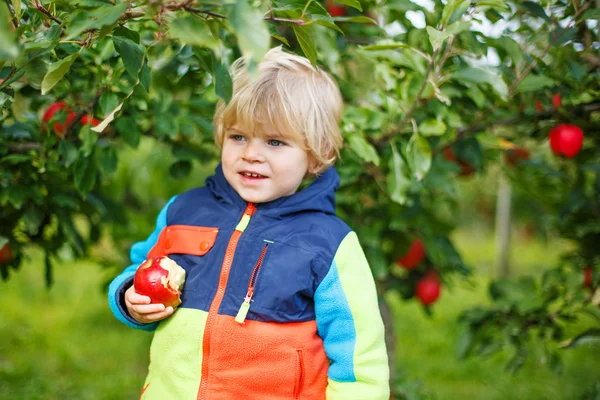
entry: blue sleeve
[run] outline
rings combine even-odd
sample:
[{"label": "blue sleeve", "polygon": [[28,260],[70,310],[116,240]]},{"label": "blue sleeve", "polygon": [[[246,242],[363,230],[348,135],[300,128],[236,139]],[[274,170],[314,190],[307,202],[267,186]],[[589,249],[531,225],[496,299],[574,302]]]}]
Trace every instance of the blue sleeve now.
[{"label": "blue sleeve", "polygon": [[108,291],[108,297],[110,308],[117,319],[130,327],[140,329],[151,331],[156,328],[157,323],[143,324],[132,318],[128,313],[124,303],[124,293],[133,284],[133,277],[139,265],[145,261],[148,253],[156,243],[161,232],[167,226],[167,211],[169,206],[175,200],[176,196],[173,196],[158,215],[155,228],[151,235],[145,240],[134,244],[131,249],[130,253],[130,257],[132,264],[127,267],[110,283]]}]

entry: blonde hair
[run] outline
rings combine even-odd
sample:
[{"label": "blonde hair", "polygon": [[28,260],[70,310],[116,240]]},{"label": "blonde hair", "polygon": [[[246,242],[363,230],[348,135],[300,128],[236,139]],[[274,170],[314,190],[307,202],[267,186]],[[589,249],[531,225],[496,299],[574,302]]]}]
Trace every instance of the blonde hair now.
[{"label": "blonde hair", "polygon": [[231,101],[227,104],[222,100],[218,103],[213,120],[215,142],[222,148],[227,130],[237,123],[249,128],[253,135],[257,124],[268,124],[275,128],[280,135],[295,140],[314,160],[314,172],[320,172],[333,164],[339,155],[343,142],[339,127],[343,104],[339,88],[335,82],[325,71],[314,67],[306,58],[283,52],[280,46],[268,51],[258,66],[258,76],[253,79],[247,71],[247,59],[241,58],[234,62],[231,69],[233,84],[233,93]]}]

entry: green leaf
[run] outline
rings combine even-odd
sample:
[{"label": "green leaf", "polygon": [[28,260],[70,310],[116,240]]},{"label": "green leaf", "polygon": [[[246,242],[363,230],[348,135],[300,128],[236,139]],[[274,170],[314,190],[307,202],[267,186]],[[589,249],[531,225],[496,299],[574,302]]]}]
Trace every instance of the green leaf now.
[{"label": "green leaf", "polygon": [[205,19],[192,15],[187,15],[187,16],[175,19],[171,23],[170,36],[178,40],[183,43],[208,48],[216,52],[220,47],[220,41],[214,37]]},{"label": "green leaf", "polygon": [[516,91],[520,93],[535,91],[539,90],[546,87],[553,87],[556,85],[555,81],[548,77],[544,75],[534,75],[530,74],[523,79],[520,83]]},{"label": "green leaf", "polygon": [[228,104],[231,99],[232,95],[233,85],[231,77],[228,70],[227,66],[221,63],[216,63],[215,68],[215,93],[220,97]]},{"label": "green leaf", "polygon": [[79,138],[81,141],[81,146],[80,150],[83,156],[87,157],[91,154],[98,139],[98,134],[90,129],[90,125],[83,125],[79,133]]},{"label": "green leaf", "polygon": [[445,40],[447,40],[452,34],[448,32],[444,31],[439,31],[434,28],[430,26],[425,27],[429,37],[429,40],[432,46],[434,51],[440,48]]},{"label": "green leaf", "polygon": [[68,71],[75,60],[79,54],[77,53],[66,57],[50,65],[46,74],[43,79],[41,87],[41,94],[44,95],[48,93],[63,77]]},{"label": "green leaf", "polygon": [[507,5],[505,0],[480,0],[478,1],[477,2],[477,7],[488,7],[493,8],[497,10],[503,11],[507,11],[511,8]]},{"label": "green leaf", "polygon": [[85,31],[89,29],[99,29],[116,23],[122,14],[126,11],[128,4],[126,1],[113,6],[102,6],[91,12],[80,10],[74,12],[67,22],[66,35],[65,40],[71,40]]},{"label": "green leaf", "polygon": [[[470,6],[471,0],[448,0],[442,12],[442,17],[440,23],[444,26],[460,17],[467,9]],[[460,14],[456,17],[455,14]]]},{"label": "green leaf", "polygon": [[378,25],[377,21],[369,17],[365,16],[350,16],[348,17],[332,17],[333,21],[338,22],[348,22],[366,24],[371,24]]},{"label": "green leaf", "polygon": [[512,60],[514,66],[519,65],[523,58],[523,52],[521,46],[513,39],[507,36],[502,36],[497,39],[493,39],[489,40],[490,44],[495,47],[499,47],[505,51]]},{"label": "green leaf", "polygon": [[293,28],[295,34],[302,50],[307,59],[309,59],[312,65],[315,67],[317,59],[317,52],[315,43],[314,38],[314,32],[312,26],[300,26],[294,25]]},{"label": "green leaf", "polygon": [[583,20],[596,19],[600,19],[600,8],[592,8],[594,9],[589,9],[582,14],[581,18]]},{"label": "green leaf", "polygon": [[522,3],[522,6],[528,10],[534,15],[543,19],[548,22],[550,22],[550,18],[549,17],[544,10],[540,5],[532,1],[526,1]]},{"label": "green leaf", "polygon": [[411,181],[408,175],[408,167],[402,156],[398,152],[393,143],[392,145],[392,156],[389,163],[389,172],[387,176],[388,191],[392,200],[402,205],[406,204],[407,200],[407,192],[411,185]]},{"label": "green leaf", "polygon": [[85,196],[92,190],[96,182],[96,165],[92,162],[90,157],[86,157],[80,156],[74,166],[74,178],[75,186],[79,193]]},{"label": "green leaf", "polygon": [[124,141],[126,143],[133,148],[137,148],[140,142],[141,132],[136,123],[134,119],[128,116],[122,116],[115,121],[115,127]]},{"label": "green leaf", "polygon": [[459,336],[457,341],[456,350],[456,355],[459,360],[464,360],[471,352],[471,351],[475,346],[474,335],[471,329],[467,328],[462,331],[462,332]]},{"label": "green leaf", "polygon": [[11,16],[5,4],[0,4],[0,37],[2,38],[0,41],[0,61],[11,61],[17,58],[19,54],[19,49],[16,42],[16,36],[12,29]]},{"label": "green leaf", "polygon": [[431,118],[424,121],[419,125],[418,130],[420,134],[426,137],[433,136],[438,136],[443,135],[446,131],[447,127],[445,123],[441,120]]},{"label": "green leaf", "polygon": [[125,68],[131,77],[137,80],[139,72],[142,67],[144,55],[144,48],[131,40],[121,36],[113,36],[113,41],[116,51],[121,55]]},{"label": "green leaf", "polygon": [[412,11],[427,11],[424,7],[416,4],[409,0],[389,0],[383,3],[384,8],[401,12]]},{"label": "green leaf", "polygon": [[231,25],[237,36],[240,49],[245,56],[249,56],[253,64],[258,64],[270,47],[270,34],[261,12],[251,6],[247,0],[237,0],[229,16]]},{"label": "green leaf", "polygon": [[411,47],[405,43],[398,42],[382,41],[375,44],[366,46],[360,46],[360,48],[367,51],[390,50],[401,48],[408,48],[410,49]]},{"label": "green leaf", "polygon": [[61,140],[59,144],[59,154],[62,160],[62,164],[67,168],[71,166],[77,159],[78,155],[78,151],[76,145],[66,140]]},{"label": "green leaf", "polygon": [[354,8],[358,10],[358,11],[362,11],[362,7],[359,1],[357,0],[335,0],[332,2],[336,3],[346,5]]},{"label": "green leaf", "polygon": [[452,74],[452,79],[461,82],[468,82],[478,84],[484,83],[489,84],[502,99],[506,98],[508,92],[508,88],[501,76],[485,69],[468,67],[460,69]]},{"label": "green leaf", "polygon": [[421,182],[431,167],[432,157],[432,152],[427,140],[416,132],[412,136],[407,146],[407,151],[410,163],[417,179]]},{"label": "green leaf", "polygon": [[97,165],[101,172],[103,176],[108,176],[112,174],[116,171],[117,167],[118,160],[116,151],[111,145],[104,147],[97,147],[96,152],[96,157]]},{"label": "green leaf", "polygon": [[572,348],[591,343],[600,344],[600,329],[595,328],[591,328],[586,331],[567,341],[561,344],[560,347],[567,348]]},{"label": "green leaf", "polygon": [[60,222],[59,226],[60,226],[65,236],[73,249],[78,256],[84,256],[85,243],[82,237],[76,228],[70,216],[71,215],[63,215],[57,214]]},{"label": "green leaf", "polygon": [[349,140],[350,147],[363,161],[367,162],[371,162],[377,166],[380,164],[380,159],[378,154],[375,148],[360,134],[353,134]]},{"label": "green leaf", "polygon": [[98,101],[103,116],[107,115],[118,106],[119,102],[118,97],[116,93],[105,91],[107,92],[103,92]]},{"label": "green leaf", "polygon": [[21,9],[21,0],[12,0],[12,4],[14,9],[17,20],[19,20],[21,17],[22,10]]}]

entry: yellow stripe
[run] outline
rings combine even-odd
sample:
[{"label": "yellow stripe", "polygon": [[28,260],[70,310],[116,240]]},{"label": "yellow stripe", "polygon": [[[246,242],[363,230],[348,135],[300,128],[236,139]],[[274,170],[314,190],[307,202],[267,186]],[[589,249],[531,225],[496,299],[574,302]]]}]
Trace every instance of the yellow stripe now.
[{"label": "yellow stripe", "polygon": [[246,214],[244,214],[242,218],[238,224],[235,229],[241,232],[244,232],[250,221],[250,215]]}]

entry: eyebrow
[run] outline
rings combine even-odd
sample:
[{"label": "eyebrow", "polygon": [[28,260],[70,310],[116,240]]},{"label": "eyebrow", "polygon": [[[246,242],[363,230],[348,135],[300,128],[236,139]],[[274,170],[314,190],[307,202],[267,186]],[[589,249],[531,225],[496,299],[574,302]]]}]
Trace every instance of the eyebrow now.
[{"label": "eyebrow", "polygon": [[277,132],[273,133],[269,132],[263,132],[262,135],[251,134],[247,134],[247,133],[231,126],[228,130],[237,132],[238,133],[242,135],[251,136],[264,136],[271,139],[277,139],[283,141],[288,140],[292,140],[292,138],[291,137],[287,137]]}]

